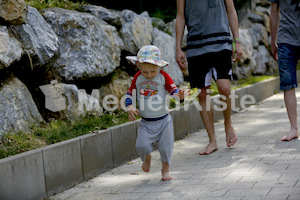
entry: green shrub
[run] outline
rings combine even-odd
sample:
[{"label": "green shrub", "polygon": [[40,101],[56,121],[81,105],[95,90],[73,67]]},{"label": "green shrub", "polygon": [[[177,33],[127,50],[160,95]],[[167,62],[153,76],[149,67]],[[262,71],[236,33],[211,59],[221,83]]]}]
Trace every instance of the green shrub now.
[{"label": "green shrub", "polygon": [[173,7],[169,7],[166,9],[162,9],[158,7],[157,7],[155,12],[149,12],[150,17],[154,17],[162,19],[165,23],[167,23],[175,19],[176,17],[176,9],[172,8]]},{"label": "green shrub", "polygon": [[86,2],[84,1],[77,2],[75,3],[69,0],[25,0],[26,4],[30,6],[35,8],[40,11],[46,8],[49,8],[58,7],[70,10],[81,10],[82,5],[86,4]]}]

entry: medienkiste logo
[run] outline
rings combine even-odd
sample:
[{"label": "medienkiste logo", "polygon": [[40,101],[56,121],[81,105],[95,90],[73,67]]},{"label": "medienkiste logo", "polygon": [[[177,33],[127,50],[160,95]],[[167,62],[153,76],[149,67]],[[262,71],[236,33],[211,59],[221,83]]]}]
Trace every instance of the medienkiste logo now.
[{"label": "medienkiste logo", "polygon": [[45,107],[49,110],[53,112],[61,111],[66,109],[66,97],[65,97],[62,95],[63,91],[58,87],[57,86],[58,83],[57,80],[52,80],[49,84],[41,86],[40,87],[40,88],[45,96]]},{"label": "medienkiste logo", "polygon": [[[40,87],[45,96],[45,108],[53,112],[62,111],[67,108],[67,98],[63,95],[64,91],[63,87],[56,80],[52,80],[49,84],[41,86]],[[96,103],[98,104],[94,107],[98,110],[103,108],[107,111],[112,112],[119,109],[119,104],[123,110],[127,111],[125,101],[127,98],[131,99],[133,106],[136,107],[137,103],[137,99],[136,90],[133,91],[132,95],[125,95],[120,99],[115,96],[110,94],[105,96],[102,101],[102,107],[100,104],[100,94],[99,89],[94,89],[90,96],[96,101],[92,103]],[[185,98],[183,104],[185,112],[192,107],[188,106],[193,103],[198,111],[202,111],[203,109],[210,110],[211,108],[217,111],[223,111],[227,109],[227,105],[225,102],[227,97],[219,94],[217,98],[213,98],[212,103],[210,100],[210,95],[207,95],[207,101],[206,108],[202,108],[197,100],[201,90],[198,89],[195,93]],[[178,97],[174,95],[168,95],[164,98],[155,94],[148,99],[140,98],[139,101],[139,105],[138,109],[143,112],[145,108],[145,104],[147,104],[147,108],[153,111],[158,111],[162,109],[164,105],[167,106],[167,109],[170,109],[170,101],[172,98],[176,100],[175,110],[180,110],[181,105],[179,101]],[[231,100],[231,108],[233,111],[237,111],[245,109],[251,105],[255,104],[256,102],[255,98],[251,95],[248,94],[241,96],[236,95],[234,89],[229,96]],[[88,105],[90,101],[88,101],[86,92],[84,89],[80,89],[78,93],[78,110],[82,111],[85,106],[88,112],[92,108]],[[208,89],[207,93],[211,93]],[[140,97],[144,97],[141,94]],[[235,105],[238,103],[240,105]]]}]

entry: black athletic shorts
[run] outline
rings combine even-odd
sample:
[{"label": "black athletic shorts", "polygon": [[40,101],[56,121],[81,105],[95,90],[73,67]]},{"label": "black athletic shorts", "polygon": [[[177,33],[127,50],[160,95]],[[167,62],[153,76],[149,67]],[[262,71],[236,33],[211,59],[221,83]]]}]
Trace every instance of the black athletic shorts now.
[{"label": "black athletic shorts", "polygon": [[191,88],[200,88],[200,89],[211,85],[212,77],[216,80],[221,79],[227,79],[232,80],[232,52],[228,50],[224,50],[219,52],[209,53],[203,55],[187,58],[188,61],[189,79],[191,86]]}]

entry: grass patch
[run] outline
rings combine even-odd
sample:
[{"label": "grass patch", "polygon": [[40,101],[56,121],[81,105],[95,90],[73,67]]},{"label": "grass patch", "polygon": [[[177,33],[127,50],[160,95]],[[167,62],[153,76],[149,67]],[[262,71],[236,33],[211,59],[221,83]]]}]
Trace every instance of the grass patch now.
[{"label": "grass patch", "polygon": [[84,2],[86,1],[77,2],[79,1],[75,2],[68,0],[25,0],[25,1],[27,5],[35,8],[40,11],[47,8],[52,8],[57,7],[66,9],[71,10],[75,10],[82,11],[82,6],[88,3]]},{"label": "grass patch", "polygon": [[3,136],[0,141],[0,159],[3,158],[18,154],[23,152],[39,148],[47,145],[44,140],[37,137],[32,134],[27,134],[20,132],[16,132],[18,133],[8,133]]},{"label": "grass patch", "polygon": [[241,79],[236,81],[232,81],[232,88],[233,90],[244,87],[248,85],[254,84],[271,78],[273,78],[276,76],[272,76],[262,75],[260,76],[251,76],[246,79]]},{"label": "grass patch", "polygon": [[102,116],[98,117],[92,116],[83,117],[73,122],[68,121],[64,120],[54,120],[49,123],[42,126],[37,126],[33,127],[32,134],[36,137],[42,138],[48,145],[56,143],[63,141],[83,135],[91,132],[92,131],[103,130],[115,125],[121,124],[128,121],[127,113],[123,111],[118,111],[120,112],[115,112],[107,113]]},{"label": "grass patch", "polygon": [[99,130],[104,130],[110,127],[127,122],[128,122],[128,116],[126,111],[120,110],[122,111],[105,113],[102,117],[89,116],[80,118],[77,120],[72,122],[64,120],[53,120],[48,123],[33,126],[30,133],[19,132],[15,133],[7,133],[2,136],[0,140],[0,159],[38,148],[70,139],[83,135]]}]

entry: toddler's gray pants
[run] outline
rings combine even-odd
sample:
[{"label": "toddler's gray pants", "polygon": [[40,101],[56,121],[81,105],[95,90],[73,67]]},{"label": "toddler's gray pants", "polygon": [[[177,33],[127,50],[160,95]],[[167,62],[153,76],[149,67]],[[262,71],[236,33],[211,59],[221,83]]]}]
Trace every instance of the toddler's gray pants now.
[{"label": "toddler's gray pants", "polygon": [[139,156],[144,162],[145,158],[145,157],[153,151],[153,143],[157,141],[158,150],[161,156],[161,161],[164,162],[168,162],[169,166],[171,165],[171,159],[174,141],[174,135],[173,122],[172,118],[169,114],[165,117],[157,121],[147,121],[143,119],[140,122],[140,126],[138,132],[138,136],[136,142],[136,149]]}]

